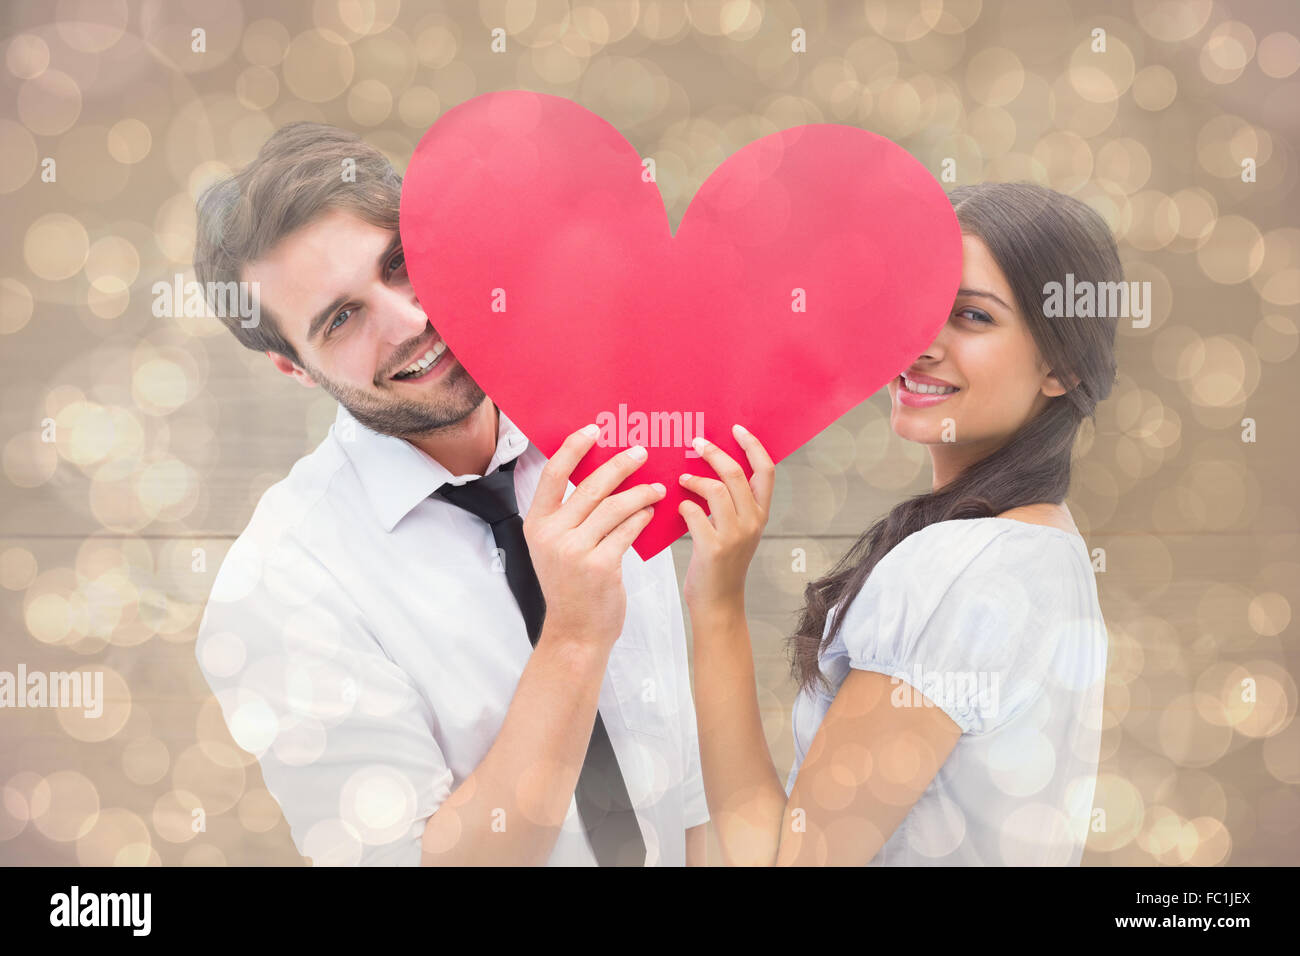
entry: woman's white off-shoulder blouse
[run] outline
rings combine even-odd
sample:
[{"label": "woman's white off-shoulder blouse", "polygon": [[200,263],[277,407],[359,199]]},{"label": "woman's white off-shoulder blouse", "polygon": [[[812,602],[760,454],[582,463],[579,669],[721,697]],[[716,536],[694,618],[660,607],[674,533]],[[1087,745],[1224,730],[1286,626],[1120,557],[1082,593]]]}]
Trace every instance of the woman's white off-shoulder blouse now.
[{"label": "woman's white off-shoulder blouse", "polygon": [[[891,700],[897,704],[938,705],[962,730],[961,738],[929,787],[869,865],[1078,865],[1089,830],[1097,775],[1108,640],[1088,550],[1082,538],[1060,529],[1001,517],[941,521],[913,533],[882,558],[850,604],[839,635],[820,654],[821,669],[836,691],[853,667],[894,677]],[[834,696],[819,689],[800,693],[792,712],[796,757],[785,786],[788,793]],[[827,634],[839,606],[828,615]]]}]

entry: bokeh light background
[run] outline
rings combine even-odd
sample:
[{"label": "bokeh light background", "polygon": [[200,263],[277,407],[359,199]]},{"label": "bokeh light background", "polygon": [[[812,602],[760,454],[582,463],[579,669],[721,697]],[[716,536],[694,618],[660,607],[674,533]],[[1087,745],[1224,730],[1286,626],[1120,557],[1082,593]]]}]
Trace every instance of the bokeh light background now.
[{"label": "bokeh light background", "polygon": [[[107,702],[99,720],[58,709],[0,711],[0,860],[15,864],[301,864],[254,758],[235,744],[195,664],[195,633],[215,571],[263,491],[325,435],[334,401],[291,384],[211,318],[154,318],[151,285],[192,274],[196,195],[246,162],[278,125],[304,118],[357,129],[402,171],[422,133],[444,111],[481,92],[521,87],[567,96],[605,117],[655,163],[674,227],[696,188],[725,157],[755,138],[799,123],[855,124],[896,140],[937,174],[945,157],[956,160],[957,183],[1030,179],[1079,197],[1099,211],[1115,231],[1130,280],[1152,283],[1151,327],[1119,323],[1120,384],[1083,435],[1070,506],[1091,547],[1107,556],[1098,584],[1112,640],[1096,805],[1107,811],[1107,830],[1091,835],[1084,865],[1293,864],[1300,860],[1300,763],[1294,610],[1300,603],[1295,489],[1300,231],[1297,222],[1300,12],[1294,3],[1202,0],[867,0],[863,2],[643,2],[336,0],[279,4],[233,0],[11,2],[0,12],[0,198],[5,226],[0,274],[0,491],[0,670],[103,670]],[[884,392],[835,423],[780,466],[773,518],[751,576],[750,610],[767,732],[782,774],[790,766],[793,693],[783,645],[804,587],[878,514],[928,483],[927,453],[891,434]],[[490,51],[491,28],[506,29],[507,52]],[[807,53],[791,52],[793,28],[807,30]],[[206,53],[190,52],[193,28],[206,29]],[[206,832],[191,831],[191,809],[206,809]],[[1106,30],[1107,52],[1091,51],[1093,29]],[[690,553],[686,539],[673,546],[680,574]],[[792,571],[793,549],[807,551],[807,572]],[[1241,701],[1242,679],[1255,680],[1257,700]],[[56,160],[57,181],[41,181],[45,158]],[[1256,160],[1257,181],[1242,182],[1244,159]],[[1245,418],[1256,422],[1257,441],[1242,441]]]}]

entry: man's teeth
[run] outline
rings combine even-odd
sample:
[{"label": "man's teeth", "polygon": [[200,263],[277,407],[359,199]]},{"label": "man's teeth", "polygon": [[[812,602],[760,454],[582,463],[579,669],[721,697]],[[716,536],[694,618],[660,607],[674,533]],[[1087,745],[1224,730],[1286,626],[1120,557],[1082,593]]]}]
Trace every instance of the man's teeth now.
[{"label": "man's teeth", "polygon": [[437,360],[446,350],[445,342],[437,341],[433,347],[417,360],[399,372],[396,376],[410,376],[425,370]]},{"label": "man's teeth", "polygon": [[902,376],[903,384],[908,391],[919,394],[949,394],[959,390],[955,387],[949,386],[938,386],[915,383]]}]

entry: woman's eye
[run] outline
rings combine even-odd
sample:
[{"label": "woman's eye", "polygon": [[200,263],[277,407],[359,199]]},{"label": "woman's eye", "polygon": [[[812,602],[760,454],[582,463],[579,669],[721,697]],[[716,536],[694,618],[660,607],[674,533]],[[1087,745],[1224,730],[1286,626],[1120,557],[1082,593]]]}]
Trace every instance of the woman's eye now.
[{"label": "woman's eye", "polygon": [[961,310],[957,314],[967,316],[978,322],[992,324],[993,322],[991,316],[981,310],[969,307]]}]

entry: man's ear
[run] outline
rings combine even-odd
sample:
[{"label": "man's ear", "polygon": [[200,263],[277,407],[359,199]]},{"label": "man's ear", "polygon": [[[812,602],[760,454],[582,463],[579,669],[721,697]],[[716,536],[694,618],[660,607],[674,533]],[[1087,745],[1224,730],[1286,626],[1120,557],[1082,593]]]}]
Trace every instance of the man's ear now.
[{"label": "man's ear", "polygon": [[266,353],[277,370],[293,378],[305,387],[315,387],[316,384],[309,374],[286,357],[276,352],[268,350]]}]

